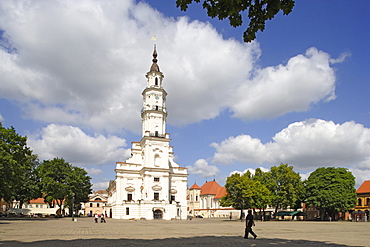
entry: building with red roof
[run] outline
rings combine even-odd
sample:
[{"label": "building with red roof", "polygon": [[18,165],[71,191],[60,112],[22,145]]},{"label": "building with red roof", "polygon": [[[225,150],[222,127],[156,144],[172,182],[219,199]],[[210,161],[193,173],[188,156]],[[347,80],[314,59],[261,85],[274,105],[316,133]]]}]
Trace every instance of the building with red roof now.
[{"label": "building with red roof", "polygon": [[357,204],[355,210],[356,211],[360,213],[361,218],[366,217],[367,220],[369,220],[370,200],[370,180],[366,180],[368,181],[364,181],[361,186],[357,189],[356,194],[357,192]]},{"label": "building with red roof", "polygon": [[229,217],[232,213],[236,218],[240,211],[229,207],[224,207],[220,206],[221,198],[227,194],[226,188],[221,186],[214,180],[213,181],[207,182],[200,187],[195,182],[188,190],[188,214],[191,216],[200,216],[208,218],[211,217]]},{"label": "building with red roof", "polygon": [[42,216],[54,215],[61,214],[63,209],[64,208],[60,208],[54,200],[52,203],[48,203],[44,201],[44,198],[37,198],[24,203],[21,209],[18,201],[13,201],[13,205],[8,209],[7,213],[19,215]]}]

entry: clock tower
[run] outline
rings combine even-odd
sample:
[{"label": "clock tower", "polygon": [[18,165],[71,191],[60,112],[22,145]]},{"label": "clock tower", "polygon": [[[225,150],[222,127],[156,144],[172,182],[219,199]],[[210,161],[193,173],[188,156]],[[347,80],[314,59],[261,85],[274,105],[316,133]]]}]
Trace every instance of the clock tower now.
[{"label": "clock tower", "polygon": [[154,46],[153,59],[153,63],[149,71],[146,75],[147,80],[147,84],[146,88],[142,91],[143,101],[143,106],[141,115],[142,119],[142,136],[165,137],[166,129],[166,119],[167,115],[166,108],[166,99],[167,93],[162,86],[162,81],[164,77],[163,73],[161,72],[157,63],[157,57],[156,46]]},{"label": "clock tower", "polygon": [[173,148],[170,144],[170,140],[169,135],[166,131],[166,120],[167,116],[166,103],[167,92],[164,89],[162,84],[164,77],[157,63],[157,55],[156,46],[154,46],[152,64],[149,71],[146,75],[147,82],[142,94],[143,106],[141,111],[142,125],[142,137],[140,142],[132,142],[131,155],[125,162],[116,162],[116,176],[115,180],[110,181],[108,190],[108,202],[105,207],[105,211],[110,217],[118,219],[186,219],[187,213],[187,202],[186,198],[187,182],[187,168],[181,167],[175,162]]}]

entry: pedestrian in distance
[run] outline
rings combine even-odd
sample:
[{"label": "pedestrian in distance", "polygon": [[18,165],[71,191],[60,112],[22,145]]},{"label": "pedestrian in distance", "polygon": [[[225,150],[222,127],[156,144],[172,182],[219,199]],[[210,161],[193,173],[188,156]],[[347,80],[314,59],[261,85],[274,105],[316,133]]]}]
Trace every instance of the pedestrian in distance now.
[{"label": "pedestrian in distance", "polygon": [[94,216],[95,223],[98,223],[98,215],[96,213]]},{"label": "pedestrian in distance", "polygon": [[102,222],[106,223],[105,218],[103,213],[101,216],[101,223],[104,223]]},{"label": "pedestrian in distance", "polygon": [[244,238],[247,239],[248,239],[249,233],[254,237],[255,240],[257,237],[257,235],[253,232],[252,227],[255,226],[254,219],[252,212],[252,210],[248,210],[248,215],[246,217],[246,225]]}]

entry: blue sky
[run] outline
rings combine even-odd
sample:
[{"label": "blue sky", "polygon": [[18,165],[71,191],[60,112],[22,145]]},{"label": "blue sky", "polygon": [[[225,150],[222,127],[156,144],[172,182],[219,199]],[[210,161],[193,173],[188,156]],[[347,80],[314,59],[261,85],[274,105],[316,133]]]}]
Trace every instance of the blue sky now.
[{"label": "blue sky", "polygon": [[5,127],[14,126],[19,134],[28,135],[28,143],[41,160],[62,157],[72,164],[86,168],[93,180],[95,190],[107,188],[108,181],[114,179],[115,162],[125,160],[130,154],[131,142],[141,140],[140,110],[142,106],[141,93],[146,84],[145,75],[151,65],[153,45],[152,36],[157,36],[158,65],[165,76],[164,86],[168,94],[167,106],[169,114],[167,127],[178,163],[189,170],[188,184],[202,184],[215,178],[222,186],[231,172],[241,172],[287,163],[305,178],[318,167],[326,166],[347,167],[356,177],[356,187],[370,178],[370,89],[369,76],[370,2],[363,1],[297,1],[292,13],[287,16],[279,15],[267,23],[265,31],[257,33],[257,39],[249,44],[242,43],[242,35],[247,26],[232,29],[227,22],[209,18],[199,4],[192,4],[187,12],[181,12],[175,5],[175,0],[128,1],[12,1],[0,1],[0,119]]}]

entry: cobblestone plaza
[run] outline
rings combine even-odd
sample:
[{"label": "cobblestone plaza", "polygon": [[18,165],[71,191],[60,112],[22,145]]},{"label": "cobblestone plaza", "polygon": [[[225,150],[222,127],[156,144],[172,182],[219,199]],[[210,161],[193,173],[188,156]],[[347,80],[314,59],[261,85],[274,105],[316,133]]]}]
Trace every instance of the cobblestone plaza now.
[{"label": "cobblestone plaza", "polygon": [[258,239],[243,239],[244,229],[244,222],[221,219],[209,219],[177,220],[168,221],[160,220],[137,220],[121,220],[107,219],[107,223],[95,223],[92,217],[78,218],[75,222],[70,218],[63,218],[59,219],[49,218],[0,218],[0,246],[123,246],[370,246],[369,236],[370,222],[350,222],[346,221],[334,222],[275,221],[257,222],[254,230],[258,235]]}]

